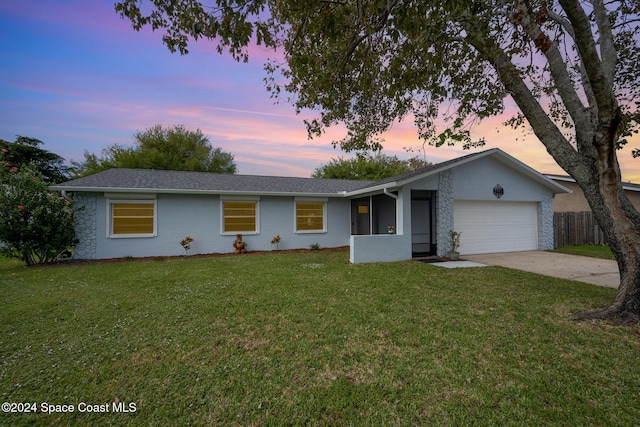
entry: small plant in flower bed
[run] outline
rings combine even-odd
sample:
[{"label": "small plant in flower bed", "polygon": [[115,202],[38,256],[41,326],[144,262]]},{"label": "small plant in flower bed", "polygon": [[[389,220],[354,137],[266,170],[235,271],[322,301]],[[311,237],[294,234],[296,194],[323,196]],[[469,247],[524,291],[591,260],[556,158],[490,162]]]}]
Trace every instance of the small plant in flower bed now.
[{"label": "small plant in flower bed", "polygon": [[185,250],[187,255],[189,255],[190,254],[191,244],[192,243],[194,239],[189,235],[190,236],[186,236],[180,243],[180,244]]}]

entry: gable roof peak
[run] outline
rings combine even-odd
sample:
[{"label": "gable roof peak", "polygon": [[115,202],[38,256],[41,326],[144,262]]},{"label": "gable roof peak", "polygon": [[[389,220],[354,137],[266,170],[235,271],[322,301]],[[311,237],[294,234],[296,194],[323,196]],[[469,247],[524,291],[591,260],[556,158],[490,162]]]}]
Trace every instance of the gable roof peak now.
[{"label": "gable roof peak", "polygon": [[483,151],[472,153],[402,174],[374,182],[363,188],[357,189],[351,192],[351,195],[362,194],[398,187],[453,168],[488,156],[495,157],[500,161],[528,176],[538,182],[555,192],[564,192],[569,191],[565,188],[498,148],[492,148]]}]

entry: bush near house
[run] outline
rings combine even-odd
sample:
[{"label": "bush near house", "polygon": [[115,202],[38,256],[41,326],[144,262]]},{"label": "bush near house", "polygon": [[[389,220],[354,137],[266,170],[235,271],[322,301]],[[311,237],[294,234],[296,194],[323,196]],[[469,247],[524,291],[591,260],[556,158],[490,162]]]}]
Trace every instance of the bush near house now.
[{"label": "bush near house", "polygon": [[3,255],[18,258],[30,265],[55,261],[67,250],[75,244],[75,228],[71,203],[61,195],[49,191],[43,176],[33,164],[18,167],[5,162],[0,175],[0,243],[0,250]]}]

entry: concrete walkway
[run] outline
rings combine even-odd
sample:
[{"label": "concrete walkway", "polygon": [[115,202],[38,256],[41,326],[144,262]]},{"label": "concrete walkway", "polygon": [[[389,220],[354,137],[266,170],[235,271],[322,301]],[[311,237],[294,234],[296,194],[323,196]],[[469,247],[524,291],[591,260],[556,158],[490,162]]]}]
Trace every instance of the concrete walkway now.
[{"label": "concrete walkway", "polygon": [[620,280],[617,261],[542,251],[528,251],[526,252],[518,252],[460,256],[465,260],[483,264],[507,267],[554,277],[569,279],[606,287],[617,288]]}]

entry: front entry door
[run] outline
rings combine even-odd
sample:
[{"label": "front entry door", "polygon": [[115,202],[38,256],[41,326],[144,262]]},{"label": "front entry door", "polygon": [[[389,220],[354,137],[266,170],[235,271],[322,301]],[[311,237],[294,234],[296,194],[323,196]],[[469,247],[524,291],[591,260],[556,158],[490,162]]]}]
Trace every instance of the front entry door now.
[{"label": "front entry door", "polygon": [[355,199],[352,200],[352,212],[351,216],[352,220],[352,229],[351,231],[352,235],[367,235],[371,234],[370,209],[370,197]]},{"label": "front entry door", "polygon": [[433,230],[432,211],[433,213],[433,199],[431,191],[420,191],[412,190],[411,209],[412,248],[412,252],[414,256],[427,255],[435,254],[435,238]]}]

